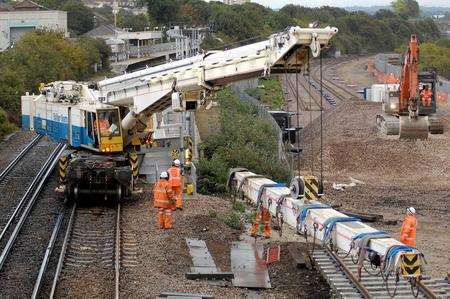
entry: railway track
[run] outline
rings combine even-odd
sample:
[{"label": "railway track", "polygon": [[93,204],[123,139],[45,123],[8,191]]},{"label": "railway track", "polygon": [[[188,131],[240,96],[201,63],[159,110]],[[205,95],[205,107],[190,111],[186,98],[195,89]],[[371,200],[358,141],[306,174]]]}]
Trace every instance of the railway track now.
[{"label": "railway track", "polygon": [[5,168],[0,174],[0,183],[4,181],[8,174],[12,173],[11,172],[30,150],[38,143],[42,136],[43,135],[36,135],[18,154]]},{"label": "railway track", "polygon": [[369,270],[370,274],[363,269],[360,282],[357,278],[357,265],[354,264],[351,258],[344,259],[327,249],[316,249],[311,254],[316,267],[329,284],[332,290],[334,297],[341,298],[378,298],[382,299],[395,297],[393,298],[448,298],[450,295],[450,285],[445,282],[432,279],[428,280],[423,280],[416,288],[412,288],[410,283],[406,280],[400,279],[397,286],[394,277],[389,278],[386,284],[382,277],[373,270]]},{"label": "railway track", "polygon": [[[336,106],[336,101],[333,96],[341,102],[345,102],[359,97],[355,93],[350,91],[346,88],[329,79],[326,75],[326,71],[332,67],[335,68],[341,64],[346,62],[350,59],[347,59],[336,64],[333,63],[334,60],[325,64],[322,69],[323,73],[322,81],[324,93],[324,97],[327,102],[332,106]],[[318,90],[320,89],[320,67],[316,66],[311,73],[311,76],[313,87]]]},{"label": "railway track", "polygon": [[[2,269],[19,235],[21,230],[41,192],[45,186],[46,182],[52,174],[55,167],[57,165],[59,156],[66,147],[67,146],[59,143],[47,159],[29,186],[19,202],[16,206],[5,226],[4,226],[0,235],[0,243],[4,240],[6,241],[6,245],[4,246],[0,255],[0,270]],[[9,236],[7,240],[5,239],[9,233]]]},{"label": "railway track", "polygon": [[[93,275],[88,288],[96,291],[100,290],[109,297],[119,298],[121,281],[120,276],[122,266],[138,265],[130,251],[129,247],[136,246],[126,233],[122,232],[121,224],[122,210],[121,204],[117,203],[114,207],[108,206],[84,207],[74,204],[71,208],[70,215],[59,255],[59,259],[57,264],[51,285],[50,298],[58,297],[66,293],[69,288],[75,294],[79,292],[76,285],[80,275]],[[37,280],[35,290],[39,290],[44,280]],[[45,264],[49,262],[44,259],[41,269],[45,269]],[[84,290],[83,294],[88,295],[89,290]]]}]

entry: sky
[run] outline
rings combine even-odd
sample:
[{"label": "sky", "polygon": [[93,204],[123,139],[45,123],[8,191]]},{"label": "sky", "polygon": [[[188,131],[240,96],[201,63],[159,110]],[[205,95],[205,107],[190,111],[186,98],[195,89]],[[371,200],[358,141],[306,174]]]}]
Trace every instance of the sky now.
[{"label": "sky", "polygon": [[[326,5],[331,6],[337,6],[341,7],[348,6],[369,6],[390,5],[391,0],[252,0],[252,2],[255,2],[265,6],[268,6],[272,8],[280,8],[287,4],[295,4],[305,6],[322,6]],[[431,6],[450,7],[450,0],[419,0],[419,6]]]}]

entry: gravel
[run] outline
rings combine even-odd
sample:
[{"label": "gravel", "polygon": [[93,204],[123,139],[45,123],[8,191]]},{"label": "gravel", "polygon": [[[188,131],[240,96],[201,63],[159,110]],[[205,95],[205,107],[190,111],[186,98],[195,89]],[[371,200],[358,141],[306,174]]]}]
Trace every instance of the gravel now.
[{"label": "gravel", "polygon": [[[57,184],[57,178],[55,174],[49,180],[30,213],[29,217],[23,227],[0,274],[0,298],[15,297],[30,297],[36,277],[61,205],[60,200],[53,191]],[[25,191],[55,146],[44,136],[24,157],[0,184],[0,229],[3,229],[5,225]],[[35,135],[29,132],[17,132],[7,140],[0,143],[0,167],[4,168]],[[2,251],[7,240],[3,240],[0,245]],[[10,236],[11,228],[6,235],[6,239]]]},{"label": "gravel", "polygon": [[[450,197],[450,129],[447,124],[444,135],[433,135],[426,141],[399,140],[392,136],[385,136],[376,131],[375,118],[380,111],[380,103],[375,103],[360,101],[352,101],[340,105],[335,109],[324,112],[323,129],[323,170],[326,195],[324,200],[334,204],[341,204],[343,208],[361,212],[383,214],[386,219],[402,220],[406,207],[415,206],[419,214],[419,224],[417,236],[418,248],[423,251],[429,264],[429,274],[436,276],[444,276],[450,271],[448,257],[440,254],[447,249],[450,237],[447,232],[450,222],[448,215],[448,201]],[[304,150],[301,159],[301,173],[313,172],[319,175],[320,151],[320,120],[316,119],[301,132]],[[331,187],[333,182],[349,182],[351,176],[366,183],[343,191],[334,191]],[[379,226],[397,236],[401,223],[396,226]],[[440,107],[439,115],[450,115],[448,107]]]},{"label": "gravel", "polygon": [[264,298],[313,298],[317,295],[321,298],[328,298],[328,288],[317,272],[300,271],[296,270],[283,242],[282,259],[268,268],[272,279],[273,289],[268,290],[254,291],[233,287],[229,285],[225,287],[213,286],[204,281],[196,281],[186,280],[184,276],[189,270],[192,264],[185,238],[196,238],[205,240],[217,266],[223,271],[230,271],[230,248],[231,242],[238,240],[241,230],[232,229],[208,214],[212,210],[222,214],[231,208],[230,199],[199,195],[197,199],[193,199],[186,202],[185,210],[174,213],[174,230],[162,231],[156,228],[155,223],[156,214],[153,208],[150,194],[146,193],[137,201],[124,205],[123,210],[122,231],[135,234],[138,246],[138,267],[125,267],[121,274],[121,296],[128,298],[149,297],[153,298],[163,292],[203,293],[213,295],[217,298],[240,298],[250,296],[260,296]]}]

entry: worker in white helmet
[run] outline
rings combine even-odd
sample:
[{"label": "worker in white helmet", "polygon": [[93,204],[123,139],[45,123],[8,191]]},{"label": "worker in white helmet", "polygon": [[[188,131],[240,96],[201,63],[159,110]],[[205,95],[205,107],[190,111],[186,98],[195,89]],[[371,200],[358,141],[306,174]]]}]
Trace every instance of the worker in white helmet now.
[{"label": "worker in white helmet", "polygon": [[162,172],[160,175],[160,179],[155,183],[154,190],[154,207],[158,209],[157,224],[159,228],[164,229],[169,229],[173,228],[172,208],[173,208],[175,202],[171,185],[169,181],[169,174],[166,172]]},{"label": "worker in white helmet", "polygon": [[416,211],[414,207],[410,207],[406,209],[406,215],[403,221],[403,222],[400,234],[400,241],[406,245],[412,246],[415,247],[416,245],[416,232],[417,226]]},{"label": "worker in white helmet", "polygon": [[168,169],[168,172],[170,176],[170,181],[176,202],[174,209],[178,209],[182,210],[183,208],[182,196],[183,186],[181,163],[179,159],[175,159],[172,164],[172,167]]}]

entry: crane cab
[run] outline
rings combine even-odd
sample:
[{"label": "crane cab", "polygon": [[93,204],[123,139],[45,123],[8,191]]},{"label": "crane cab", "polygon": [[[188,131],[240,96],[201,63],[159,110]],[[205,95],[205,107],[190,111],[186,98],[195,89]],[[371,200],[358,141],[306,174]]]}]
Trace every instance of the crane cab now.
[{"label": "crane cab", "polygon": [[43,87],[40,95],[28,95],[22,96],[22,129],[35,131],[40,134],[48,136],[56,142],[66,142],[72,149],[85,148],[95,152],[111,154],[123,152],[123,138],[120,114],[118,107],[102,103],[95,100],[95,90],[89,89],[82,85],[72,81],[63,81],[49,84]]},{"label": "crane cab", "polygon": [[120,123],[120,114],[118,108],[106,108],[102,107],[101,109],[90,111],[85,111],[85,117],[84,115],[86,129],[85,130],[85,139],[89,141],[81,146],[89,149],[103,153],[119,153],[123,151],[123,142],[122,129]]}]

